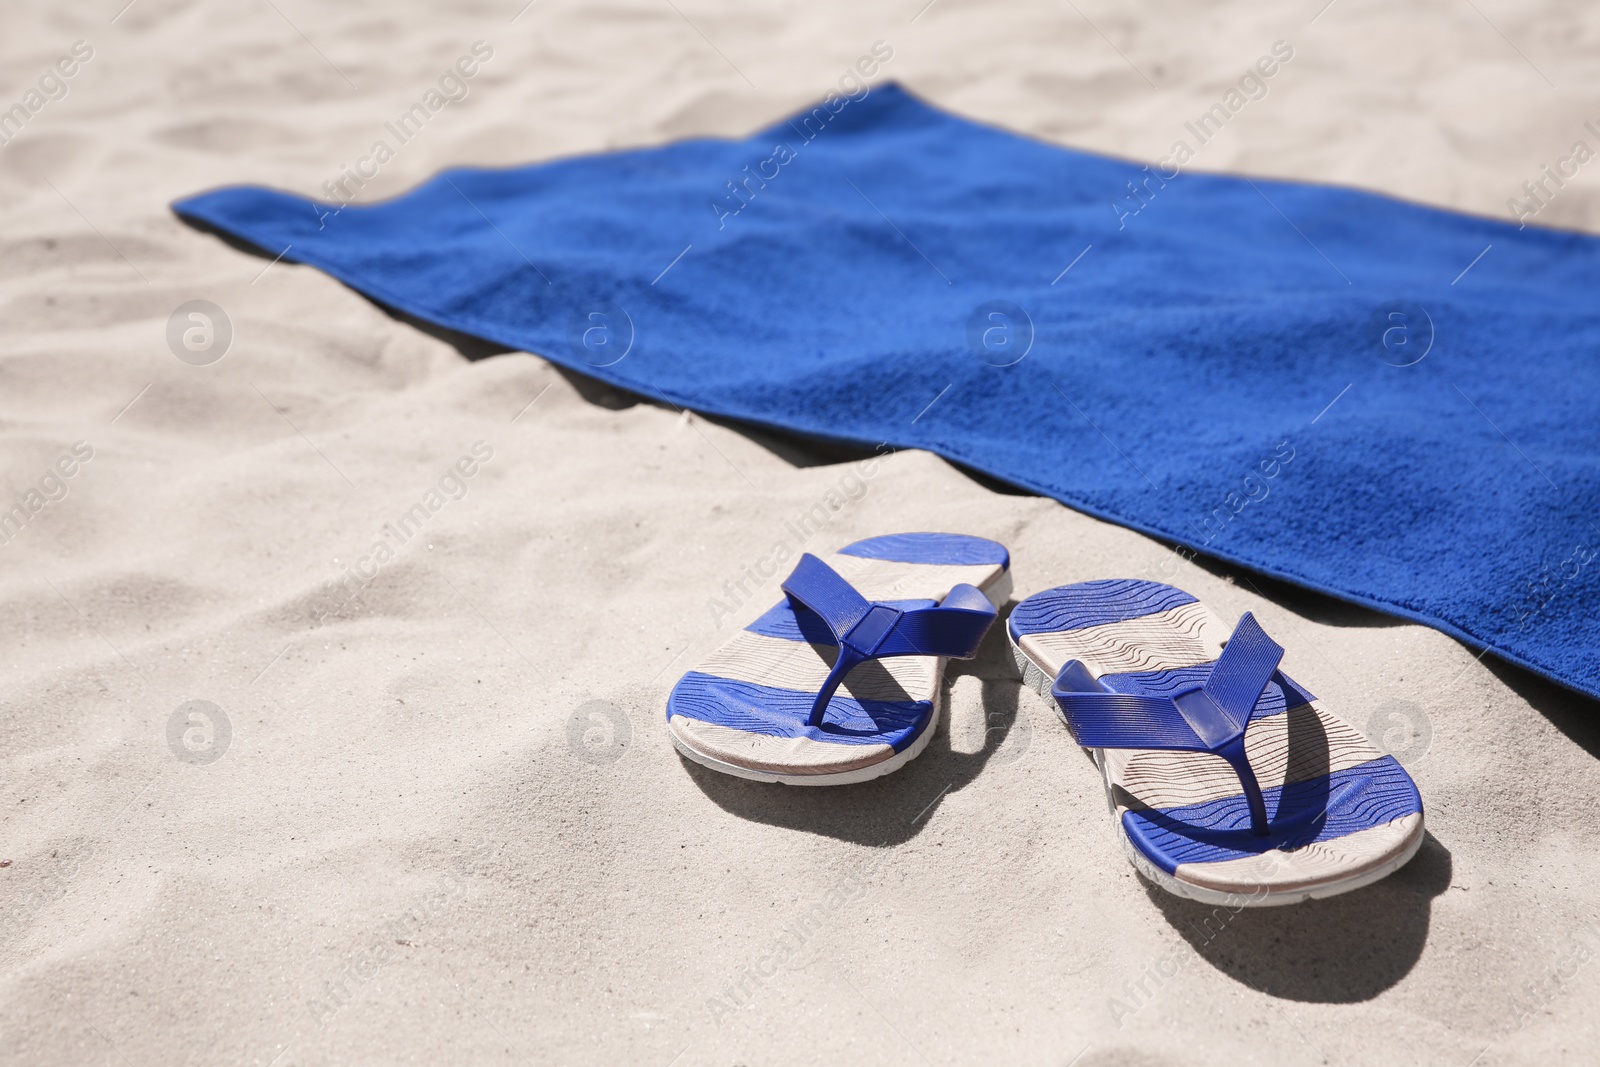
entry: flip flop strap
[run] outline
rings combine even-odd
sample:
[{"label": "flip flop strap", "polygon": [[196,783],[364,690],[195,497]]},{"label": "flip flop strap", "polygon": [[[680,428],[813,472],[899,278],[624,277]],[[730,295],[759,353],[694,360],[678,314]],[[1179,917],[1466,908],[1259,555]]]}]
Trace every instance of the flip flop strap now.
[{"label": "flip flop strap", "polygon": [[795,610],[813,613],[826,625],[840,652],[816,697],[808,721],[813,728],[821,725],[831,698],[851,669],[870,659],[912,655],[971,659],[997,614],[995,607],[979,589],[969,584],[957,584],[938,606],[904,609],[866,599],[848,581],[817,557],[806,552],[781,585]]},{"label": "flip flop strap", "polygon": [[1216,755],[1228,762],[1238,777],[1249,807],[1252,831],[1260,836],[1269,833],[1264,798],[1245,751],[1244,739],[1253,712],[1269,682],[1278,681],[1287,699],[1312,698],[1278,671],[1284,649],[1265,634],[1251,613],[1246,612],[1202,685],[1185,688],[1169,697],[1118,694],[1107,691],[1081,661],[1069,661],[1059,672],[1051,690],[1076,740],[1084,747],[1194,751]]}]

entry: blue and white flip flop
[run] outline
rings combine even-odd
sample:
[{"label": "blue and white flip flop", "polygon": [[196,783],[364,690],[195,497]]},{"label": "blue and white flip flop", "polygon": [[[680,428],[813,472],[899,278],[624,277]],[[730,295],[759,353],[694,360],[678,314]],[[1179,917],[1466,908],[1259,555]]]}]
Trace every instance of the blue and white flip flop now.
[{"label": "blue and white flip flop", "polygon": [[1001,544],[977,537],[936,533],[910,533],[869,538],[822,559],[805,553],[782,586],[787,598],[737,634],[676,684],[666,704],[670,738],[684,757],[716,770],[752,780],[800,785],[837,785],[865,781],[894,771],[921,753],[934,733],[942,704],[941,679],[946,658],[971,658],[1010,592],[1009,554]]},{"label": "blue and white flip flop", "polygon": [[1025,682],[1052,701],[1076,740],[1090,751],[1102,776],[1124,850],[1140,874],[1172,894],[1209,903],[1252,906],[1285,904],[1342,893],[1377,881],[1407,863],[1423,840],[1423,805],[1411,777],[1393,758],[1376,751],[1356,729],[1317,706],[1315,698],[1277,669],[1284,652],[1247,612],[1232,631],[1193,596],[1167,585],[1137,580],[1101,580],[1055,588],[1026,598],[1009,617],[1008,634]]}]

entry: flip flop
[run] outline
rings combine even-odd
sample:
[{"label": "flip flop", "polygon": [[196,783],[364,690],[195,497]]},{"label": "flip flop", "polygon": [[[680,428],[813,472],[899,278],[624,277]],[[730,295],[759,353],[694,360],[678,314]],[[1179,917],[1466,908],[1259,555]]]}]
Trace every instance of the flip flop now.
[{"label": "flip flop", "polygon": [[685,758],[740,778],[797,785],[837,785],[865,781],[894,771],[921,753],[935,731],[942,704],[941,679],[946,658],[972,658],[1011,588],[1008,551],[1000,544],[982,538],[942,533],[911,533],[875,537],[852,544],[822,560],[806,552],[782,586],[787,598],[744,629],[678,682],[666,703],[670,738]]},{"label": "flip flop", "polygon": [[1423,840],[1423,808],[1415,783],[1397,761],[1375,750],[1357,730],[1318,706],[1314,697],[1277,669],[1283,653],[1248,612],[1232,630],[1193,596],[1162,583],[1103,579],[1056,588],[1026,598],[1011,614],[1007,632],[1026,683],[1052,701],[1076,740],[1090,751],[1103,778],[1124,851],[1141,875],[1173,894],[1212,904],[1266,906],[1331,896],[1375,882],[1407,863]]}]

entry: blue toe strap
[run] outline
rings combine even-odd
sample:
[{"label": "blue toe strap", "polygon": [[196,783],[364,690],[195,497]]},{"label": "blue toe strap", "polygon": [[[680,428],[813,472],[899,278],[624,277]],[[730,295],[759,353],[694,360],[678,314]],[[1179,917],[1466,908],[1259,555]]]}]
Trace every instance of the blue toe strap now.
[{"label": "blue toe strap", "polygon": [[1250,809],[1252,832],[1263,836],[1269,831],[1262,791],[1245,754],[1244,739],[1254,709],[1269,683],[1277,680],[1291,706],[1313,699],[1278,671],[1284,649],[1266,635],[1251,613],[1244,614],[1204,683],[1164,697],[1112,693],[1105,689],[1081,661],[1068,661],[1057,675],[1052,691],[1076,740],[1085,747],[1195,751],[1216,755],[1227,761],[1238,776]]},{"label": "blue toe strap", "polygon": [[829,701],[850,670],[869,659],[911,655],[963,659],[972,659],[998,611],[980,590],[969,584],[956,585],[938,606],[904,609],[867,600],[843,577],[817,557],[806,552],[781,586],[798,614],[803,610],[816,615],[827,627],[840,652],[813,705],[808,723],[814,727],[821,726]]}]

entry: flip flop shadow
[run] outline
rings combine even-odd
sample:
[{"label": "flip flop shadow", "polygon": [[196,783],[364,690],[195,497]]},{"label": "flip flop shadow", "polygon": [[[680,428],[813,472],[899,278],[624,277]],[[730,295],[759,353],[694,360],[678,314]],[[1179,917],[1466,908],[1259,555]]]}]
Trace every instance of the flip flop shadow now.
[{"label": "flip flop shadow", "polygon": [[1420,851],[1405,867],[1373,885],[1332,898],[1279,907],[1232,910],[1178,898],[1146,882],[1144,889],[1157,909],[1200,956],[1217,969],[1258,992],[1285,999],[1321,1003],[1356,1003],[1372,999],[1402,980],[1419,960],[1429,932],[1432,900],[1451,886],[1452,855],[1431,833],[1426,833]]}]

